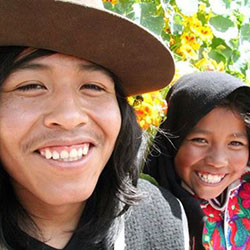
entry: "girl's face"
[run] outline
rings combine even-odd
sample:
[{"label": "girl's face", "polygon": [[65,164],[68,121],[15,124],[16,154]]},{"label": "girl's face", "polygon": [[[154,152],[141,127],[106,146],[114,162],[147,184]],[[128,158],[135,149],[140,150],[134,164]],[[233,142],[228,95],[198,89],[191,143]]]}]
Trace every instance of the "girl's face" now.
[{"label": "girl's face", "polygon": [[201,119],[184,140],[175,158],[175,164],[177,173],[180,177],[193,191],[199,197],[207,200],[218,196],[233,182],[240,177],[247,164],[249,157],[249,143],[245,124],[237,112],[221,107],[217,107]]}]

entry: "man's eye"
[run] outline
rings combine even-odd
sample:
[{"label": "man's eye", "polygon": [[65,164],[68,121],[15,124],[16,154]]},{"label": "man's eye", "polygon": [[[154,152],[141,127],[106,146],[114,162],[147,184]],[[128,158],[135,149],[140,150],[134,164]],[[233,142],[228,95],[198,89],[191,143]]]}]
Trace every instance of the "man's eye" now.
[{"label": "man's eye", "polygon": [[83,89],[88,89],[98,91],[102,91],[105,89],[100,86],[95,84],[85,84],[80,88]]},{"label": "man's eye", "polygon": [[43,85],[34,83],[33,84],[29,84],[23,85],[18,87],[17,90],[23,91],[36,90],[45,89],[45,87]]}]

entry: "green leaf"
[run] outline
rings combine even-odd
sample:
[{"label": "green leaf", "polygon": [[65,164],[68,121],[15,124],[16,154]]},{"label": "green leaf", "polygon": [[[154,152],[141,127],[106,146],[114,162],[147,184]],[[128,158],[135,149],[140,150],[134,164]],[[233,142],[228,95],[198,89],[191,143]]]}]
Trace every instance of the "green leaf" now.
[{"label": "green leaf", "polygon": [[249,42],[250,44],[250,24],[248,23],[246,24],[245,24],[241,27],[240,32],[240,43],[243,44],[245,42]]},{"label": "green leaf", "polygon": [[231,59],[233,63],[239,60],[240,58],[241,53],[237,50],[233,50],[232,53]]},{"label": "green leaf", "polygon": [[160,0],[161,5],[164,10],[165,10],[166,12],[169,5],[169,1],[171,0]]},{"label": "green leaf", "polygon": [[176,0],[176,3],[178,7],[183,14],[187,16],[191,16],[196,13],[197,13],[198,9],[198,0]]},{"label": "green leaf", "polygon": [[234,63],[231,66],[230,64],[230,69],[234,71],[243,72],[245,72],[248,63],[243,56],[245,54],[239,54],[241,55],[237,57],[239,58],[234,57],[233,60]]},{"label": "green leaf", "polygon": [[233,59],[230,57],[232,57],[234,50],[233,50],[227,45],[223,39],[219,38],[214,38],[211,45],[212,51],[216,51],[216,53],[218,53],[222,55],[226,58],[227,58],[227,62],[229,62]]},{"label": "green leaf", "polygon": [[213,50],[209,52],[209,57],[213,59],[218,63],[219,63],[222,61],[225,65],[227,61],[227,59],[220,51],[216,50]]},{"label": "green leaf", "polygon": [[205,14],[203,13],[198,12],[197,14],[197,18],[202,22],[202,26],[203,25],[207,24],[207,22]]},{"label": "green leaf", "polygon": [[230,49],[232,48],[227,47],[227,48],[220,50],[222,49],[218,50],[221,54],[223,54],[227,59],[228,57],[228,61],[229,59],[232,60],[230,59],[233,55],[234,50]]},{"label": "green leaf", "polygon": [[113,5],[109,2],[106,2],[104,3],[104,7],[109,10],[113,11],[121,15],[128,17],[130,19],[134,20],[134,13],[133,8],[132,6],[134,1],[130,0],[129,1],[119,0],[119,2],[117,4]]},{"label": "green leaf", "polygon": [[140,178],[148,181],[155,185],[155,186],[159,186],[159,185],[155,179],[149,175],[148,174],[140,173]]},{"label": "green leaf", "polygon": [[219,15],[225,14],[223,15],[227,14],[229,15],[231,11],[230,9],[230,5],[231,1],[229,0],[209,0],[212,11],[216,14],[220,14]]},{"label": "green leaf", "polygon": [[135,20],[143,26],[147,28],[151,31],[157,35],[160,35],[164,26],[164,20],[163,16],[159,16],[157,10],[156,6],[154,3],[150,2],[151,3],[142,3],[134,4],[135,16]]},{"label": "green leaf", "polygon": [[236,25],[229,18],[219,15],[216,16],[211,18],[210,18],[209,22],[215,36],[221,38],[230,46],[229,41],[234,38],[237,38],[238,34],[238,30]]},{"label": "green leaf", "polygon": [[212,17],[210,19],[210,21],[209,21],[212,26],[216,31],[224,33],[228,31],[229,29],[234,27],[235,26],[233,22],[228,18],[221,15],[216,15],[218,16]]},{"label": "green leaf", "polygon": [[178,14],[174,14],[172,18],[170,18],[169,22],[169,26],[172,34],[181,34],[183,30],[183,28],[184,28],[182,24],[183,18],[182,16]]},{"label": "green leaf", "polygon": [[219,38],[213,38],[211,45],[211,48],[214,49],[215,49],[219,46],[223,46],[227,47],[227,45],[223,39]]},{"label": "green leaf", "polygon": [[239,45],[239,39],[237,38],[233,38],[235,39],[231,39],[229,42],[230,47],[234,49],[238,49]]},{"label": "green leaf", "polygon": [[162,31],[161,35],[161,39],[162,38],[164,42],[165,40],[167,44],[168,43],[170,39],[170,34],[169,34],[164,31]]},{"label": "green leaf", "polygon": [[104,5],[105,8],[109,10],[113,10],[113,5],[109,2],[105,2]]},{"label": "green leaf", "polygon": [[250,1],[248,0],[244,0],[244,5],[250,7]]}]

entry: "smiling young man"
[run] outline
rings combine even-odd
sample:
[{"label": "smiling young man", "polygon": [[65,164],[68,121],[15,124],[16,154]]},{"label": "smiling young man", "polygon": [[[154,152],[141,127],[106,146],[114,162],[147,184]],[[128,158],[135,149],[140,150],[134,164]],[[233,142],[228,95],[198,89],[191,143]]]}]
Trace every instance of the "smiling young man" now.
[{"label": "smiling young man", "polygon": [[48,56],[37,58],[25,63],[14,70],[3,83],[0,102],[0,132],[0,149],[2,161],[7,171],[14,178],[13,185],[22,197],[28,196],[27,191],[31,190],[34,196],[50,204],[61,205],[70,202],[75,203],[89,198],[103,169],[111,155],[121,127],[121,117],[112,78],[103,70],[84,60],[56,53]]},{"label": "smiling young man", "polygon": [[1,161],[0,176],[0,241],[1,249],[28,250],[41,249],[49,250],[62,249],[68,250],[95,249],[135,250],[146,249],[184,249],[183,213],[179,202],[170,193],[159,189],[144,181],[138,181],[139,168],[135,165],[135,160],[141,140],[141,132],[132,109],[127,103],[126,96],[162,88],[171,81],[174,71],[173,60],[169,51],[162,43],[147,31],[124,18],[104,10],[100,1],[30,0],[0,0],[0,157]]}]

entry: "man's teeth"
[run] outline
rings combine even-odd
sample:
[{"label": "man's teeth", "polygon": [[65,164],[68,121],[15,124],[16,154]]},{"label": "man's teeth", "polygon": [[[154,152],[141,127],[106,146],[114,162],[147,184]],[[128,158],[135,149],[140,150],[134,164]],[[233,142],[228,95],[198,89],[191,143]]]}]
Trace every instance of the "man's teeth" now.
[{"label": "man's teeth", "polygon": [[216,184],[220,182],[221,182],[221,181],[224,177],[226,175],[218,175],[206,174],[198,172],[198,175],[200,179],[204,182],[211,184]]},{"label": "man's teeth", "polygon": [[88,153],[89,149],[89,144],[84,144],[82,147],[74,148],[70,150],[65,150],[65,149],[60,152],[57,151],[49,148],[44,149],[46,150],[41,150],[40,153],[43,156],[47,159],[50,159],[62,161],[74,161],[79,160]]}]

